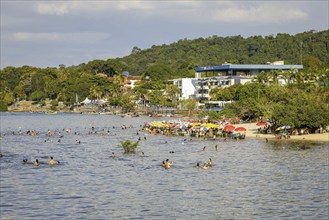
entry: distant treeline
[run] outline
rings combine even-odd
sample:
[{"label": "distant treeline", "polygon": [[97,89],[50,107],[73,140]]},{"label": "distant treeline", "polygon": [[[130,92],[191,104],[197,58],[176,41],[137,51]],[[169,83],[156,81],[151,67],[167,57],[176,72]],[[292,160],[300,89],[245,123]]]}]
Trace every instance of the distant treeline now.
[{"label": "distant treeline", "polygon": [[237,64],[263,64],[283,59],[286,64],[302,64],[307,68],[313,65],[320,65],[329,66],[329,30],[319,32],[311,31],[293,35],[285,34],[281,34],[266,36],[255,36],[244,38],[240,36],[220,37],[215,35],[207,38],[200,38],[191,40],[183,39],[169,45],[153,46],[149,49],[141,50],[137,47],[134,47],[130,55],[117,60],[128,65],[126,70],[137,75],[145,72],[154,65],[164,65],[173,72],[173,76],[181,77],[194,74],[194,68],[197,66],[220,65],[226,62]]}]

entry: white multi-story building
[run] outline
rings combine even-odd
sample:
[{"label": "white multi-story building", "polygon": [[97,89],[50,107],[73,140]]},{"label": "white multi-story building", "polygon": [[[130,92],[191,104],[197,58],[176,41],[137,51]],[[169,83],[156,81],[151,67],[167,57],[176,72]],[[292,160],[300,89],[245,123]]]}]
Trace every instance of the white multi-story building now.
[{"label": "white multi-story building", "polygon": [[[250,83],[253,77],[263,71],[267,72],[275,70],[280,70],[284,71],[291,70],[298,71],[304,67],[301,65],[284,65],[282,61],[276,61],[276,62],[264,65],[234,64],[226,64],[219,66],[215,66],[199,67],[195,68],[196,71],[195,78],[182,78],[173,80],[173,84],[177,86],[180,90],[179,100],[191,98],[201,101],[201,102],[210,100],[210,96],[209,94],[210,90],[216,87],[225,87],[230,86],[236,84],[241,84]],[[285,81],[283,79],[279,79],[279,84],[285,84]]]}]

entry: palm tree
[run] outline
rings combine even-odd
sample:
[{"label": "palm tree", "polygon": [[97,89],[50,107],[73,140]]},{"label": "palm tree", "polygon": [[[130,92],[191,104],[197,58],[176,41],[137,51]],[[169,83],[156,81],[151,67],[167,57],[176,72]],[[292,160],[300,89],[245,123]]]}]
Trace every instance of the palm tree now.
[{"label": "palm tree", "polygon": [[180,88],[179,90],[178,86],[171,84],[169,85],[167,85],[165,90],[166,92],[167,98],[168,98],[173,102],[176,107],[177,105],[177,95],[180,91]]},{"label": "palm tree", "polygon": [[322,84],[327,85],[329,82],[329,68],[322,68],[318,70],[317,73],[317,77],[318,75],[319,82],[324,83]]},{"label": "palm tree", "polygon": [[271,79],[268,81],[271,81],[271,84],[276,84],[276,85],[278,84],[278,80],[280,73],[278,70],[271,70],[268,74],[268,79]]},{"label": "palm tree", "polygon": [[254,76],[252,80],[254,82],[263,83],[267,84],[269,81],[269,76],[265,71],[261,71],[261,72]]},{"label": "palm tree", "polygon": [[292,69],[287,71],[282,71],[281,74],[281,78],[284,79],[285,83],[286,84],[287,84],[291,83],[294,79],[294,75],[295,75],[293,70]]},{"label": "palm tree", "polygon": [[92,85],[90,88],[90,93],[93,98],[100,99],[100,98],[103,94],[103,93],[100,87],[96,85]]},{"label": "palm tree", "polygon": [[197,101],[193,99],[189,98],[189,99],[182,100],[182,102],[181,102],[184,107],[188,110],[188,116],[191,116],[193,112],[197,107]]}]

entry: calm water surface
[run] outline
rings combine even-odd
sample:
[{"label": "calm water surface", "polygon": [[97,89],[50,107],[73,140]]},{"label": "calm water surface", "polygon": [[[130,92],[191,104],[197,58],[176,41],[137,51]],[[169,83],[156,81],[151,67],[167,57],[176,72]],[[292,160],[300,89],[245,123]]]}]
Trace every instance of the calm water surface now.
[{"label": "calm water surface", "polygon": [[[144,122],[155,120],[148,117],[126,118],[109,115],[93,115],[65,114],[49,115],[38,113],[1,113],[1,151],[4,155],[0,160],[0,219],[178,219],[329,219],[329,148],[327,144],[278,142],[265,143],[265,140],[249,139],[238,141],[219,141],[195,139],[183,144],[183,137],[151,136],[139,130]],[[125,140],[136,140],[142,138],[136,155],[123,155],[118,143]],[[213,167],[208,170],[199,170],[194,167],[197,162],[203,163],[212,157]],[[65,136],[58,142],[59,136],[50,136],[51,142],[47,142],[47,129],[60,131]],[[168,171],[160,166],[163,160],[168,158],[175,163]],[[25,158],[31,161],[38,159],[43,163],[38,167],[21,162]],[[60,165],[51,167],[47,164],[50,156],[60,161]],[[39,130],[39,135],[34,137],[24,134],[29,129]],[[120,125],[125,125],[130,127],[122,131]],[[110,158],[113,151],[118,156],[114,159]],[[71,128],[70,134],[62,130],[66,128]],[[18,135],[19,128],[23,131],[23,135]],[[214,150],[217,143],[220,147],[218,151]],[[207,146],[207,151],[202,151],[203,146]],[[140,157],[142,150],[146,156]],[[92,126],[96,129],[90,134]],[[75,140],[82,142],[75,145]],[[160,118],[159,120],[168,120],[168,118]]]}]

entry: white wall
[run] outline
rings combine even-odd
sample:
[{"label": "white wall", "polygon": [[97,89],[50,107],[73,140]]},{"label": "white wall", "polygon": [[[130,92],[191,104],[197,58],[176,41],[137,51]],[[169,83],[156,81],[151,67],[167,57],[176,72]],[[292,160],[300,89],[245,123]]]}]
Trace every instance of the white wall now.
[{"label": "white wall", "polygon": [[183,78],[182,81],[182,99],[188,99],[190,95],[194,95],[196,90],[193,84],[192,83],[192,78]]}]

